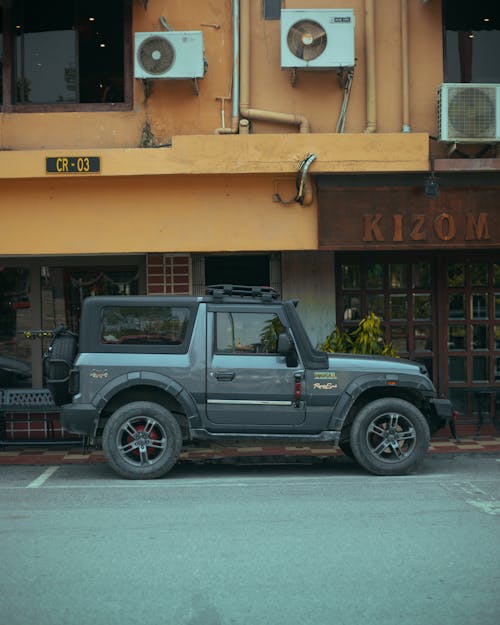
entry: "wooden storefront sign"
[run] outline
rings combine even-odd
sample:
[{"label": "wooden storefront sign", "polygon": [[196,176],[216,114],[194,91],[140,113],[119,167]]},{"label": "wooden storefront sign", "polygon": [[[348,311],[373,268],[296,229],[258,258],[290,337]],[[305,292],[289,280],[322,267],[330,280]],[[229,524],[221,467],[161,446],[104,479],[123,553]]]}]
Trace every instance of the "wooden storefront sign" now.
[{"label": "wooden storefront sign", "polygon": [[500,188],[441,188],[437,198],[426,198],[422,187],[384,188],[319,188],[318,228],[319,249],[351,250],[361,250],[377,249],[382,250],[448,248],[481,248],[496,247],[500,245]]}]

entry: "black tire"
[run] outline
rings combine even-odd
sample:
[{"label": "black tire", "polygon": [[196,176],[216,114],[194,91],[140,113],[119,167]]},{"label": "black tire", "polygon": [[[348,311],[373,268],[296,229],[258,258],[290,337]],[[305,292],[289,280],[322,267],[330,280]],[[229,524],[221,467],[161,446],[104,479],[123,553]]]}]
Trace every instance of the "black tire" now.
[{"label": "black tire", "polygon": [[412,403],[396,398],[382,398],[374,401],[363,407],[355,418],[351,430],[350,438],[352,451],[355,459],[361,466],[370,472],[379,475],[401,475],[406,474],[416,468],[422,461],[428,449],[430,438],[429,426],[424,416]]},{"label": "black tire", "polygon": [[168,409],[156,403],[140,401],[127,404],[118,409],[111,415],[104,428],[102,442],[105,458],[113,470],[120,475],[128,479],[152,479],[164,476],[177,462],[182,445],[182,434],[178,422]]}]

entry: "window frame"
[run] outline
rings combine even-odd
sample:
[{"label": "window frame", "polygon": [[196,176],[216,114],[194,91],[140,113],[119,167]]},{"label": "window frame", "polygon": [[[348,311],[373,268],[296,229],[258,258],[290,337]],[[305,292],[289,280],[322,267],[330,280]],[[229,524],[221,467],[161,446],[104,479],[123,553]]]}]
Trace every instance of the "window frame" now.
[{"label": "window frame", "polygon": [[9,3],[0,8],[3,12],[3,52],[2,85],[3,98],[0,102],[0,112],[5,113],[69,112],[87,112],[128,111],[133,109],[133,77],[132,20],[132,0],[120,0],[123,2],[124,16],[124,102],[92,103],[48,103],[18,104],[13,102],[12,80],[15,61],[13,51],[14,42],[11,4]]}]

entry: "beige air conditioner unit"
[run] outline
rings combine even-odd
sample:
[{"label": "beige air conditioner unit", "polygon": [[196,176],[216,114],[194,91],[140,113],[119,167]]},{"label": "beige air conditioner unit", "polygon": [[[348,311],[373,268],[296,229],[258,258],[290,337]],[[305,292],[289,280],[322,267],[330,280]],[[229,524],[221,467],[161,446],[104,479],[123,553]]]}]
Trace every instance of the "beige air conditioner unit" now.
[{"label": "beige air conditioner unit", "polygon": [[489,143],[500,142],[500,85],[493,84],[455,83],[447,83],[440,86],[438,92],[438,140],[443,142],[458,143]]},{"label": "beige air conditioner unit", "polygon": [[134,77],[144,79],[193,79],[202,78],[205,74],[203,36],[202,31],[170,31],[168,32],[135,32],[135,41]]},{"label": "beige air conditioner unit", "polygon": [[354,45],[354,11],[350,9],[281,9],[281,68],[317,69],[348,68],[355,66]]}]

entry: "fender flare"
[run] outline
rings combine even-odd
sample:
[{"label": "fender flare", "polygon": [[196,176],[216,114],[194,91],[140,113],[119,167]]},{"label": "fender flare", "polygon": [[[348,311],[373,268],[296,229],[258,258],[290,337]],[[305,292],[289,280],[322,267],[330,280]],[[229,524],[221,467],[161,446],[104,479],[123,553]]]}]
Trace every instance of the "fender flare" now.
[{"label": "fender flare", "polygon": [[329,429],[337,430],[341,430],[343,426],[348,414],[356,400],[367,390],[380,389],[387,387],[391,389],[400,389],[403,391],[411,391],[422,394],[423,391],[428,392],[433,390],[432,383],[428,379],[428,385],[423,384],[421,376],[414,376],[402,374],[392,374],[370,374],[361,376],[352,381],[344,390],[336,402],[330,417],[329,425]]},{"label": "fender flare", "polygon": [[102,411],[112,398],[120,392],[124,390],[132,389],[137,386],[149,385],[159,389],[175,398],[180,404],[184,410],[187,418],[189,429],[200,427],[201,423],[201,418],[195,401],[191,395],[186,389],[173,379],[168,376],[152,372],[130,372],[114,378],[107,383],[96,395],[93,402],[99,415],[95,425],[97,430]]}]

